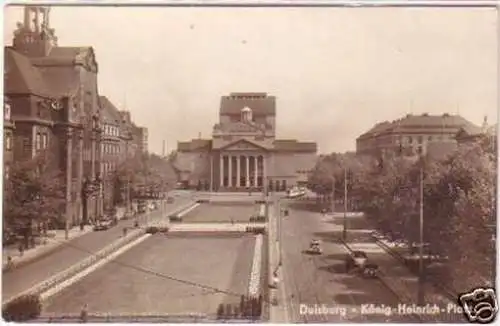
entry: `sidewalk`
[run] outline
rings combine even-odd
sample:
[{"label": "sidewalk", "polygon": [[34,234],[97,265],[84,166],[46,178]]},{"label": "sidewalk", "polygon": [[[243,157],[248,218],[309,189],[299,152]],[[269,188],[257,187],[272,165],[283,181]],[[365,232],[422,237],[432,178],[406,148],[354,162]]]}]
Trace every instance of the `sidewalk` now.
[{"label": "sidewalk", "polygon": [[[283,274],[283,268],[278,269],[279,249],[279,242],[276,241],[277,233],[277,220],[274,208],[272,206],[269,213],[268,230],[268,243],[269,251],[268,249],[269,267],[269,279],[268,284],[273,283],[273,271],[278,270],[278,275],[279,283],[277,289],[270,289],[269,294],[270,309],[269,310],[269,322],[278,324],[289,323],[289,317],[285,305],[287,304],[286,295],[284,290],[285,284]],[[273,304],[277,301],[277,305]]]},{"label": "sidewalk", "polygon": [[11,257],[15,268],[19,267],[36,259],[49,254],[68,241],[70,241],[92,231],[92,226],[86,225],[83,231],[79,227],[75,227],[69,230],[68,239],[65,238],[65,230],[49,230],[47,234],[55,234],[51,237],[42,238],[42,243],[37,245],[33,248],[28,249],[21,255],[16,244],[6,247],[2,247],[2,266],[4,270],[6,268],[9,256]]}]

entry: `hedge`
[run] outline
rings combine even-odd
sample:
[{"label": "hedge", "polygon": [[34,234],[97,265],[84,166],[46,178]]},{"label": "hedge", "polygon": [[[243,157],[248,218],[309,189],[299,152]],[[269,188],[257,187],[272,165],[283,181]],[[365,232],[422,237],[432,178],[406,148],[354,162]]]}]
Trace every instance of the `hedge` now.
[{"label": "hedge", "polygon": [[30,320],[35,319],[39,317],[42,311],[42,305],[40,296],[36,294],[28,294],[19,297],[10,302],[3,306],[2,311],[2,315],[5,321],[12,322],[21,322]]}]

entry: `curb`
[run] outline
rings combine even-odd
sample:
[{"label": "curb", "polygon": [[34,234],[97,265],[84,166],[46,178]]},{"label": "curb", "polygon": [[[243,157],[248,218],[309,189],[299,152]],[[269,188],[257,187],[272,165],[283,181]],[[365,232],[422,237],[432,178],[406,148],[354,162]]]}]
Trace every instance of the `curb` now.
[{"label": "curb", "polygon": [[102,249],[98,252],[78,263],[55,275],[47,280],[42,282],[35,286],[2,302],[2,307],[22,296],[32,294],[36,294],[38,295],[46,291],[57,284],[66,280],[73,276],[107,256],[117,249],[146,233],[144,229],[139,229],[132,232],[125,237],[118,240]]}]

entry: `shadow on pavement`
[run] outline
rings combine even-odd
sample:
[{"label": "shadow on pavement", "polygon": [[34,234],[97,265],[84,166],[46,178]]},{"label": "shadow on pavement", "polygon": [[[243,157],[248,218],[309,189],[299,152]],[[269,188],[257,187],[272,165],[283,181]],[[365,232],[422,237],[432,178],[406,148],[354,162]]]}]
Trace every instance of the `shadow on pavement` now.
[{"label": "shadow on pavement", "polygon": [[[322,241],[332,243],[341,243],[342,235],[342,229],[337,231],[333,231],[313,232],[313,236],[321,239]],[[373,243],[374,241],[370,233],[362,232],[358,232],[350,230],[347,230],[347,242],[356,242],[369,243]]]},{"label": "shadow on pavement", "polygon": [[[372,231],[372,229],[368,224],[365,217],[350,216],[346,218],[347,222],[346,225],[348,230],[362,230],[360,229]],[[344,221],[342,216],[340,216],[328,222],[335,225],[343,226]]]}]

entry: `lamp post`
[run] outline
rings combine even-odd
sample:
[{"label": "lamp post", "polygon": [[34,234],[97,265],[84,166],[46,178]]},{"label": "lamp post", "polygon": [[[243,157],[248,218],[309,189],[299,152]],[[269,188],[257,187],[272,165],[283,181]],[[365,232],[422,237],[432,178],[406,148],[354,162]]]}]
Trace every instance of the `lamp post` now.
[{"label": "lamp post", "polygon": [[424,180],[423,160],[420,165],[419,182],[419,196],[420,200],[419,207],[419,244],[420,242],[419,251],[419,266],[418,289],[418,298],[417,296],[418,305],[424,305],[425,293],[425,281],[424,250],[424,223],[423,204],[424,198],[423,194]]},{"label": "lamp post", "polygon": [[344,168],[344,207],[343,226],[343,233],[342,231],[343,240],[346,241],[347,235],[347,207],[348,209],[347,201],[348,197],[347,182],[347,168]]}]

